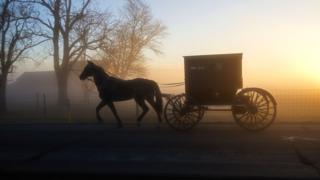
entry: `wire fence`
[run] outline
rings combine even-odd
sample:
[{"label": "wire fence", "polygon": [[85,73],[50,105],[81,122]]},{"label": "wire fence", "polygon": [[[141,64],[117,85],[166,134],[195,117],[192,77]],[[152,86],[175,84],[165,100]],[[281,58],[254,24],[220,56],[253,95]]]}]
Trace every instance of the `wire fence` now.
[{"label": "wire fence", "polygon": [[[8,100],[9,114],[0,119],[4,119],[0,122],[39,122],[43,123],[50,122],[57,123],[64,122],[62,123],[96,122],[95,117],[95,108],[99,102],[98,94],[93,94],[87,97],[79,96],[70,96],[70,106],[57,106],[56,97],[43,93],[39,93],[29,97],[12,100]],[[277,118],[276,122],[309,122],[320,123],[320,89],[267,89],[275,98],[278,104],[277,108],[278,110]],[[116,103],[116,106],[119,114],[124,121],[132,122],[141,112],[133,100]],[[214,112],[208,112],[205,118],[208,121],[227,121],[233,118],[229,112],[220,113]],[[113,116],[108,108],[104,108],[101,112],[102,117],[107,121],[113,122],[114,120]],[[151,109],[146,118],[150,122],[156,122],[156,115]]]},{"label": "wire fence", "polygon": [[307,122],[320,122],[320,89],[284,89],[286,90],[280,89],[275,89],[270,91],[276,99],[278,103],[278,119],[282,121]]}]

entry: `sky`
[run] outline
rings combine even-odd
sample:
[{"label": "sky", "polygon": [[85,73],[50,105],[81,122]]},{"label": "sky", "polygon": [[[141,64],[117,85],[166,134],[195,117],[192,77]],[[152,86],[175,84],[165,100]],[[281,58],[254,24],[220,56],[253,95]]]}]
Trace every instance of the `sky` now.
[{"label": "sky", "polygon": [[[233,53],[243,53],[243,78],[245,87],[254,86],[265,88],[302,88],[307,89],[320,88],[320,0],[314,0],[194,0],[144,0],[150,6],[155,19],[160,20],[167,28],[168,35],[162,41],[162,55],[148,54],[149,73],[148,77],[152,78],[161,83],[179,82],[184,81],[183,56],[191,55]],[[98,8],[107,9],[115,13],[124,5],[126,0],[100,0],[97,4]],[[26,71],[35,69],[40,70],[51,69],[51,60],[38,67],[25,66],[19,71]]]}]

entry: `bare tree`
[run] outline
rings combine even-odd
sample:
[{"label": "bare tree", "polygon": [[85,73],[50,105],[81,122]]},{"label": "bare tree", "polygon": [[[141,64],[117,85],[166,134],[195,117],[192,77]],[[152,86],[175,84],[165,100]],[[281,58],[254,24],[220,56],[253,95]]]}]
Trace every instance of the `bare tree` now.
[{"label": "bare tree", "polygon": [[161,48],[161,44],[160,40],[165,36],[165,26],[158,21],[154,20],[151,10],[147,5],[140,0],[128,0],[121,13],[122,15],[118,21],[114,29],[109,36],[110,37],[105,39],[102,48],[102,64],[108,71],[112,72],[122,78],[145,75],[146,69],[146,58],[144,54],[145,50],[150,50],[157,54],[161,53],[160,48]]},{"label": "bare tree", "polygon": [[18,2],[17,0],[5,0],[0,2],[0,34],[1,32],[0,39],[0,99],[0,113],[6,112],[6,89],[8,74],[13,71],[14,64],[18,61],[24,60],[28,58],[27,52],[29,49],[43,42],[45,40],[39,40],[39,41],[35,38],[35,34],[37,34],[35,24],[32,20],[31,16],[35,12],[33,8],[27,4]]},{"label": "bare tree", "polygon": [[[35,0],[30,2],[38,4],[43,9],[38,17],[33,17],[44,26],[43,36],[52,40],[53,49],[53,57],[54,69],[56,74],[58,89],[58,104],[67,104],[69,103],[67,91],[68,75],[69,75],[73,65],[80,59],[86,49],[93,50],[99,46],[99,42],[106,37],[107,31],[106,26],[103,26],[106,18],[105,14],[96,12],[90,9],[89,6],[92,0],[71,1],[73,0]],[[44,16],[44,12],[48,12],[48,14]]]}]

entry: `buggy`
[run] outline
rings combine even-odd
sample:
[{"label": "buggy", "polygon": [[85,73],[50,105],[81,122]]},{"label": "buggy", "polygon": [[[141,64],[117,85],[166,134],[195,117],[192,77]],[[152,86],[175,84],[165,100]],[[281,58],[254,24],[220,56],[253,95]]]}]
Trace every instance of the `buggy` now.
[{"label": "buggy", "polygon": [[[185,93],[173,96],[169,98],[164,108],[164,116],[168,124],[176,130],[185,131],[192,129],[203,117],[206,111],[231,111],[234,119],[238,125],[247,130],[254,131],[260,131],[265,129],[270,126],[276,117],[277,111],[277,104],[275,98],[266,90],[259,88],[243,88],[242,69],[242,52],[235,54],[223,54],[211,55],[189,56],[184,56],[185,88]],[[229,108],[220,108],[226,106]]]}]

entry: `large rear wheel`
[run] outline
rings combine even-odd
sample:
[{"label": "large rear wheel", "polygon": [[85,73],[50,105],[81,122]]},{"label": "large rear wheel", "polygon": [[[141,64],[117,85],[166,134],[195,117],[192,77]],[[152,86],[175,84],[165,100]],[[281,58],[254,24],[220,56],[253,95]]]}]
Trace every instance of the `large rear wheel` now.
[{"label": "large rear wheel", "polygon": [[277,106],[276,102],[274,98],[270,93],[265,90],[258,88],[245,88],[236,95],[235,100],[232,106],[232,113],[235,120],[241,127],[247,130],[252,131],[260,131],[265,129],[271,125],[276,118],[277,110]]}]

